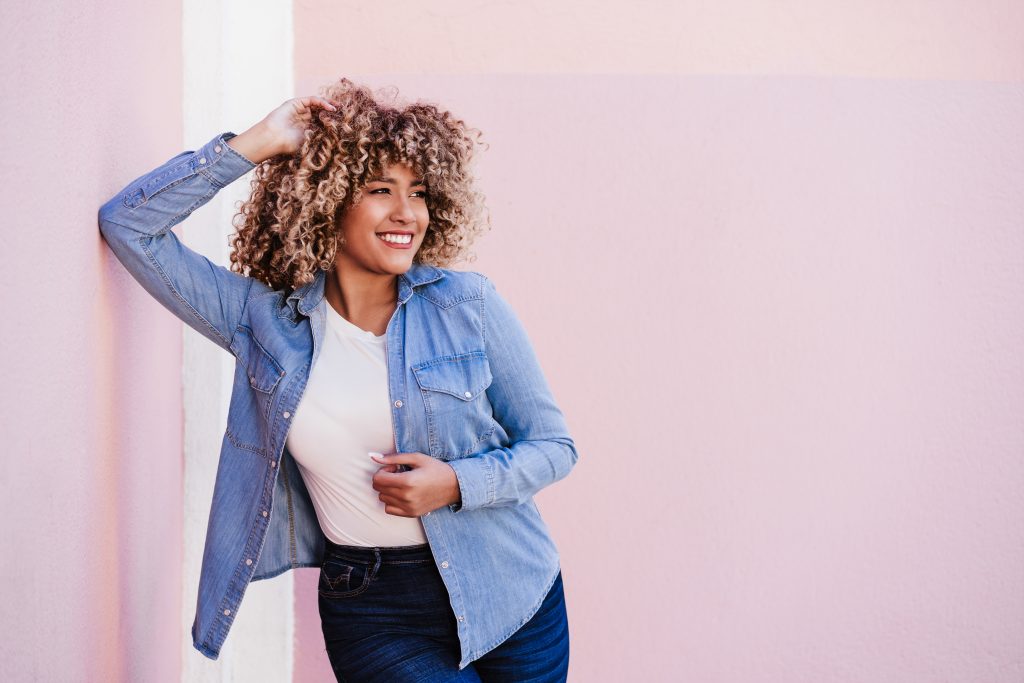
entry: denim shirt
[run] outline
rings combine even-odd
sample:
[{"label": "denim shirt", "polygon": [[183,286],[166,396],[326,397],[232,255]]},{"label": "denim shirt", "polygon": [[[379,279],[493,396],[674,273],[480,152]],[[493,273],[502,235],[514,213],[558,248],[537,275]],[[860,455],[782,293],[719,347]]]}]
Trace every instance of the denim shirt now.
[{"label": "denim shirt", "polygon": [[[398,304],[386,328],[388,390],[397,452],[420,452],[448,463],[456,473],[462,501],[428,512],[420,518],[456,620],[461,649],[460,670],[501,643],[534,615],[560,570],[559,553],[532,497],[537,491],[569,474],[579,455],[522,325],[490,279],[479,273],[450,270],[417,263],[397,278]],[[171,228],[256,165],[225,143],[235,135],[226,131],[195,151],[185,151],[131,182],[99,208],[99,230],[112,251],[141,286],[180,319],[236,358],[236,368],[205,541],[192,636],[194,648],[216,660],[250,581],[270,578],[297,567],[320,567],[324,554],[324,538],[303,480],[286,445],[286,435],[325,336],[325,271],[296,291],[278,290],[218,265],[182,244]]]}]

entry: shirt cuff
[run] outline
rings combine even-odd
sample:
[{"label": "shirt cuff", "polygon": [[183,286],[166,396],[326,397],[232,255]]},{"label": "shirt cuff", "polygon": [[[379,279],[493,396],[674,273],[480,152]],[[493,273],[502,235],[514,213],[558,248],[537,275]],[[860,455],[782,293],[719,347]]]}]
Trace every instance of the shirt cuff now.
[{"label": "shirt cuff", "polygon": [[195,158],[194,167],[220,187],[224,187],[254,168],[257,164],[250,160],[227,144],[226,142],[237,135],[232,132],[225,132],[212,139],[195,152]]},{"label": "shirt cuff", "polygon": [[453,513],[482,507],[493,501],[493,480],[490,462],[483,456],[474,456],[456,460],[448,461],[448,465],[452,467],[457,476],[461,498],[461,503],[454,503],[449,506]]}]

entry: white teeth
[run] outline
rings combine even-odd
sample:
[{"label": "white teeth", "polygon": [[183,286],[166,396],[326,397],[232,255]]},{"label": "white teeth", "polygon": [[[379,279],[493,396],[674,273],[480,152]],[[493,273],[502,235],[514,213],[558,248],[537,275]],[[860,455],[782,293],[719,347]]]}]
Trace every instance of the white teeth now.
[{"label": "white teeth", "polygon": [[377,234],[382,240],[399,244],[409,244],[412,240],[412,235],[399,235],[387,233]]}]

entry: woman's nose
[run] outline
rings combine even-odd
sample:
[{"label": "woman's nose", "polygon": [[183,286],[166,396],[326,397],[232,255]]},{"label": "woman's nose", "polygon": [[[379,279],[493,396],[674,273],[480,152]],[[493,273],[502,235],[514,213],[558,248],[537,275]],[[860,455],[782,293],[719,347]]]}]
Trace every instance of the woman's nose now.
[{"label": "woman's nose", "polygon": [[411,204],[408,198],[399,198],[396,206],[392,214],[392,220],[403,222],[410,222],[416,219]]}]

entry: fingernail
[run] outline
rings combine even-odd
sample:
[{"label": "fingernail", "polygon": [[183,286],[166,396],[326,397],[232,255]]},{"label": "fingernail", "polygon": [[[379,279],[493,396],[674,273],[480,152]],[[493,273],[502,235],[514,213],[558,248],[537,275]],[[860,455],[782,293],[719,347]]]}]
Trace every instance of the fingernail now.
[{"label": "fingernail", "polygon": [[368,454],[371,458],[378,457],[383,457],[383,454],[378,452],[368,452]]}]

